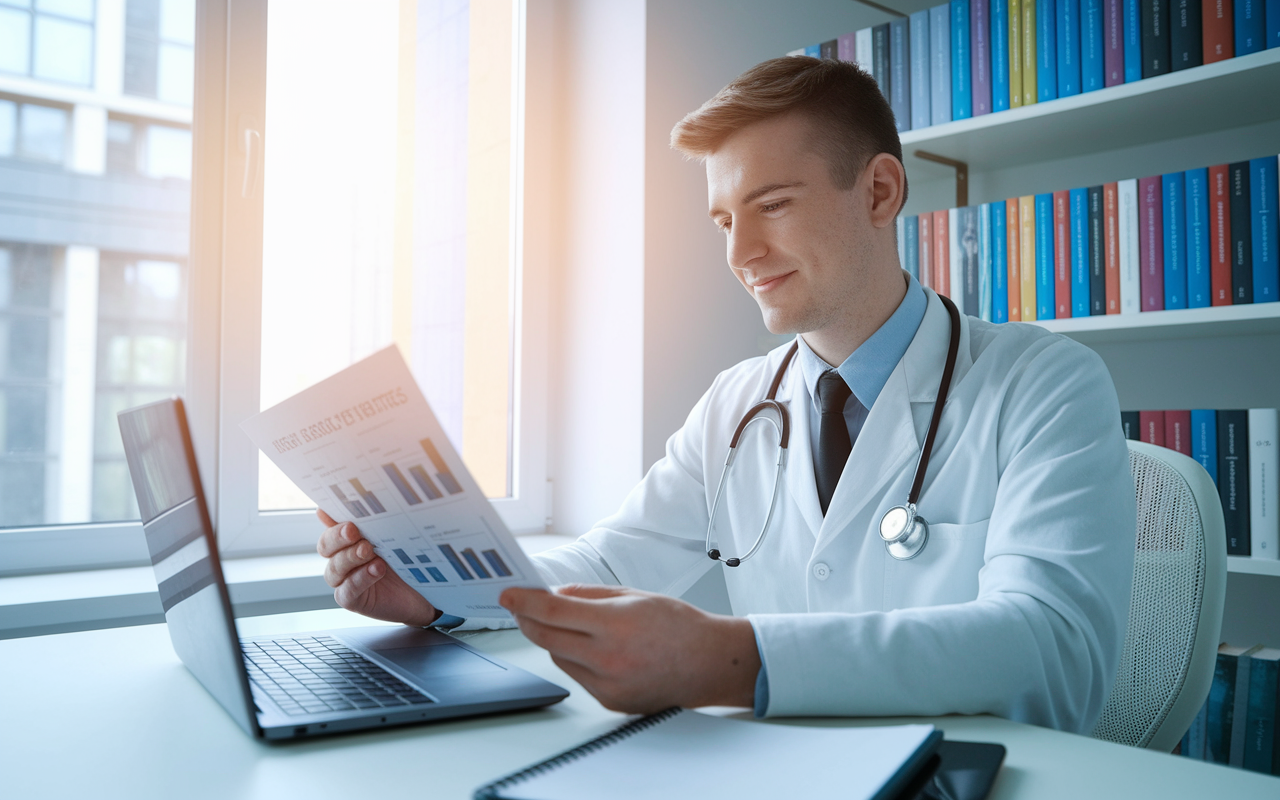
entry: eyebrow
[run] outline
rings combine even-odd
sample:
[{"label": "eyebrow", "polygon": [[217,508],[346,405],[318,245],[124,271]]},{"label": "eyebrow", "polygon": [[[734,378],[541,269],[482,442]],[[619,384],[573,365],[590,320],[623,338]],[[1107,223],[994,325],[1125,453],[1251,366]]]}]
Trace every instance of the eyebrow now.
[{"label": "eyebrow", "polygon": [[[740,203],[746,205],[751,203],[761,197],[778,190],[802,187],[806,184],[802,181],[796,181],[787,183],[776,183],[770,184],[756,188],[747,194],[741,199]],[[713,217],[722,212],[719,208],[714,208],[709,211],[709,216]]]}]

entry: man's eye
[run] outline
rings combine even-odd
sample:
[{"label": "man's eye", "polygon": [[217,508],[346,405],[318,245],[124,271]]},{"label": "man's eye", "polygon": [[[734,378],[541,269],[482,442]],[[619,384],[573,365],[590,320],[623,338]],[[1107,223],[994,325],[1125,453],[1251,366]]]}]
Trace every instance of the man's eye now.
[{"label": "man's eye", "polygon": [[776,210],[786,204],[786,200],[782,200],[762,205],[761,210],[765,212],[770,212]]}]

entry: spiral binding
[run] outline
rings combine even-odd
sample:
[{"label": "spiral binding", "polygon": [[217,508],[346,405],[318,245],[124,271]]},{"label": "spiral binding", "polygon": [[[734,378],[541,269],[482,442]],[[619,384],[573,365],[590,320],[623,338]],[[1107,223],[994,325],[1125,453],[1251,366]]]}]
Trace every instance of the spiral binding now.
[{"label": "spiral binding", "polygon": [[498,800],[500,792],[523,781],[553,770],[612,745],[642,731],[659,724],[679,714],[683,709],[679,707],[673,707],[629,722],[609,732],[565,752],[519,771],[477,789],[473,796],[474,800]]}]

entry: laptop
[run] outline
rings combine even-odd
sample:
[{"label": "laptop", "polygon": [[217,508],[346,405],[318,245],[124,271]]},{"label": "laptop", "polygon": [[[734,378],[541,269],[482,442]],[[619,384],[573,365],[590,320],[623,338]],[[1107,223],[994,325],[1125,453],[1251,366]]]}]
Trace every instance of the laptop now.
[{"label": "laptop", "polygon": [[204,495],[182,400],[176,397],[120,412],[118,422],[173,648],[188,669],[247,734],[270,741],[306,737],[547,706],[568,697],[565,689],[481,652],[440,631],[402,626],[350,628],[277,637],[263,636],[239,638]]}]

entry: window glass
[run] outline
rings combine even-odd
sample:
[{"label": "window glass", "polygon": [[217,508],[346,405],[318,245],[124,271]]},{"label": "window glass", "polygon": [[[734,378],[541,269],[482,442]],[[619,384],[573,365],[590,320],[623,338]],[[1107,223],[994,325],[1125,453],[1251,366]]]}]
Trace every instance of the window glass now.
[{"label": "window glass", "polygon": [[131,174],[137,171],[137,144],[135,140],[135,125],[128,121],[117,119],[108,119],[106,131],[107,144],[106,161],[106,169],[109,174]]},{"label": "window glass", "polygon": [[162,43],[159,47],[156,97],[163,101],[183,105],[191,105],[194,80],[194,52],[190,47],[186,47]]},{"label": "window glass", "polygon": [[195,4],[187,0],[161,0],[159,11],[159,32],[161,39],[170,42],[193,45],[195,33]]},{"label": "window glass", "polygon": [[29,13],[0,7],[0,71],[22,74],[26,75],[30,67],[30,35],[31,17]]},{"label": "window glass", "polygon": [[41,105],[23,104],[20,109],[19,154],[28,159],[57,163],[61,163],[65,158],[68,115],[64,110]]},{"label": "window glass", "polygon": [[37,0],[37,11],[45,12],[87,21],[93,20],[94,14],[94,0]]},{"label": "window glass", "polygon": [[174,177],[189,180],[191,175],[192,139],[190,130],[158,125],[152,125],[147,127],[146,154],[146,173],[149,177],[158,178]]},{"label": "window glass", "polygon": [[0,99],[0,157],[10,157],[14,155],[16,150],[17,124],[17,105],[11,101]]},{"label": "window glass", "polygon": [[92,82],[93,30],[90,25],[38,14],[35,23],[35,53],[34,74],[38,78],[87,86]]}]

